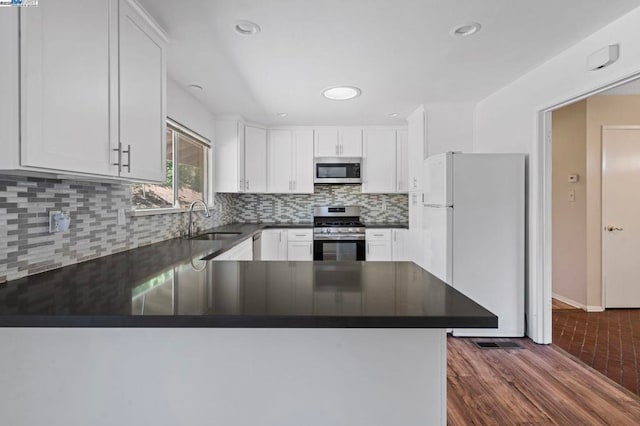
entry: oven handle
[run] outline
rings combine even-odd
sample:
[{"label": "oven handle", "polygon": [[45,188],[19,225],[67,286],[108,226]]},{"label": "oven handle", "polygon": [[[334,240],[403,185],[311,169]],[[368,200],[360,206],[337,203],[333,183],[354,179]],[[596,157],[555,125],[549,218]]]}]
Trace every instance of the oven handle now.
[{"label": "oven handle", "polygon": [[314,235],[314,240],[318,241],[362,241],[366,239],[365,235],[353,235],[348,235]]}]

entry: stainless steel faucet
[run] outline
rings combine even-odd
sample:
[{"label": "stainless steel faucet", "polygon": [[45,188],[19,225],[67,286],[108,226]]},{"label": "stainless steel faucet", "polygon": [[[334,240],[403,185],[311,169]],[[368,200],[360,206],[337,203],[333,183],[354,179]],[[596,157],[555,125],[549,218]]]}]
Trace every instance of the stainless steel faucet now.
[{"label": "stainless steel faucet", "polygon": [[188,238],[191,238],[193,235],[193,216],[192,218],[193,211],[195,206],[199,203],[203,205],[205,210],[205,217],[209,218],[211,215],[207,205],[203,200],[197,200],[193,202],[192,202],[190,206],[189,212],[188,233]]}]

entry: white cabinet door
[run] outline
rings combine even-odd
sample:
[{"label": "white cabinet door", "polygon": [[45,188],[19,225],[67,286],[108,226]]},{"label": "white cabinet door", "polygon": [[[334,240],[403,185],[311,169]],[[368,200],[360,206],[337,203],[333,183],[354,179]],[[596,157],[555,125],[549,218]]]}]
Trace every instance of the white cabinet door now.
[{"label": "white cabinet door", "polygon": [[423,208],[421,196],[421,193],[417,192],[409,192],[409,224],[408,247],[408,260],[414,262],[424,269],[424,244],[422,224],[423,224]]},{"label": "white cabinet door", "polygon": [[364,150],[363,161],[364,177],[362,187],[362,193],[391,193],[396,191],[396,134],[395,130],[366,130],[364,136]]},{"label": "white cabinet door", "polygon": [[392,261],[407,261],[408,259],[407,253],[408,233],[409,233],[408,229],[392,229]]},{"label": "white cabinet door", "polygon": [[292,172],[293,192],[298,193],[314,193],[314,169],[313,160],[314,138],[313,130],[308,130],[304,131],[293,131]]},{"label": "white cabinet door", "polygon": [[366,241],[366,261],[391,261],[392,257],[391,242],[389,241]]},{"label": "white cabinet door", "polygon": [[409,158],[408,162],[409,170],[409,191],[415,191],[422,189],[422,174],[423,160],[427,157],[426,142],[426,113],[422,107],[408,117],[408,148]]},{"label": "white cabinet door", "polygon": [[362,157],[363,153],[362,146],[362,142],[363,138],[361,129],[341,129],[340,132],[340,140],[339,155],[343,157]]},{"label": "white cabinet door", "polygon": [[338,129],[320,129],[314,131],[314,148],[316,157],[334,157],[339,156],[339,144]]},{"label": "white cabinet door", "polygon": [[268,155],[268,184],[267,188],[269,193],[287,193],[292,191],[293,185],[291,176],[292,174],[292,132],[287,130],[269,130]]},{"label": "white cabinet door", "polygon": [[227,251],[212,259],[217,261],[228,260],[233,260],[237,261],[241,260],[245,260],[249,261],[253,260],[253,242],[252,238],[248,238],[239,244],[235,246]]},{"label": "white cabinet door", "polygon": [[263,231],[262,230],[261,239],[261,260],[287,260],[287,230],[279,229],[268,229]]},{"label": "white cabinet door", "polygon": [[240,122],[233,120],[220,119],[215,121],[214,162],[215,160],[214,175],[214,187],[215,192],[231,193],[244,192],[244,125]]},{"label": "white cabinet door", "polygon": [[245,126],[245,133],[244,150],[245,166],[244,168],[245,172],[244,191],[251,193],[263,193],[267,191],[267,137],[265,129],[249,126]]},{"label": "white cabinet door", "polygon": [[293,261],[313,261],[313,242],[309,241],[288,241],[288,260]]},{"label": "white cabinet door", "polygon": [[[110,72],[112,68],[117,70],[117,45],[113,44],[117,37],[117,0],[88,0],[84,1],[63,0],[59,1],[41,1],[38,7],[20,8],[21,90],[21,165],[25,166],[104,175],[115,175],[117,171],[111,163],[111,143],[117,136],[117,130],[110,126],[111,120],[117,119],[110,109],[117,96],[117,82],[110,81]],[[162,143],[162,134],[157,143]]]},{"label": "white cabinet door", "polygon": [[404,130],[397,131],[396,148],[396,191],[400,193],[405,193],[409,191],[408,172],[408,132]]},{"label": "white cabinet door", "polygon": [[121,176],[140,180],[162,182],[166,176],[166,147],[165,142],[166,120],[166,53],[165,42],[158,33],[128,0],[120,0],[119,41],[119,114],[120,134],[119,141],[122,145],[122,149],[128,151],[121,156],[122,167]]}]

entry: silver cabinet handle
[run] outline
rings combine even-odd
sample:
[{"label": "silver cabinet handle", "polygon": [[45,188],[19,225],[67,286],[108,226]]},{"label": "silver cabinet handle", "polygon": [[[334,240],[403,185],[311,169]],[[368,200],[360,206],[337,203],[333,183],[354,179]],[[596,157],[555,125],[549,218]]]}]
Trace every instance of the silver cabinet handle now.
[{"label": "silver cabinet handle", "polygon": [[239,181],[239,190],[242,191],[244,190],[243,180],[241,178]]},{"label": "silver cabinet handle", "polygon": [[293,183],[293,190],[295,191],[297,188],[297,181],[294,180]]},{"label": "silver cabinet handle", "polygon": [[382,237],[385,235],[383,234],[371,234],[374,236],[378,237]]},{"label": "silver cabinet handle", "polygon": [[336,155],[339,155],[339,146],[340,145],[336,144],[335,149]]},{"label": "silver cabinet handle", "polygon": [[371,253],[370,252],[370,245],[371,244],[367,243],[367,254]]},{"label": "silver cabinet handle", "polygon": [[313,243],[309,243],[310,251],[310,255],[313,255]]},{"label": "silver cabinet handle", "polygon": [[300,237],[304,237],[307,235],[305,234],[295,234],[295,236]]},{"label": "silver cabinet handle", "polygon": [[341,144],[340,147],[340,154],[343,154],[344,149],[343,148],[343,144]]},{"label": "silver cabinet handle", "polygon": [[279,242],[282,242],[282,231],[280,231],[279,234]]},{"label": "silver cabinet handle", "polygon": [[394,238],[394,242],[397,242],[397,232],[395,231],[393,232]]},{"label": "silver cabinet handle", "polygon": [[118,158],[117,162],[113,163],[114,166],[118,166],[118,173],[122,172],[122,143],[118,143],[118,147],[117,148],[113,148],[114,151],[118,153]]},{"label": "silver cabinet handle", "polygon": [[250,184],[248,178],[245,182],[245,187],[246,191],[249,191],[250,189]]},{"label": "silver cabinet handle", "polygon": [[131,146],[129,143],[127,146],[127,150],[123,150],[122,153],[126,153],[128,158],[126,159],[128,160],[127,164],[122,164],[122,167],[127,167],[127,172],[130,173],[131,173]]}]

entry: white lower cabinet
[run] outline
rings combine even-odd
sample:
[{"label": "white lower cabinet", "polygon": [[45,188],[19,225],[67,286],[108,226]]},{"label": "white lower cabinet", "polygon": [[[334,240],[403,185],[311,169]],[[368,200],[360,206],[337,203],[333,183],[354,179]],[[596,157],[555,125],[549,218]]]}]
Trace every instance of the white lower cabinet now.
[{"label": "white lower cabinet", "polygon": [[366,261],[392,261],[391,229],[366,229]]},{"label": "white lower cabinet", "polygon": [[313,260],[313,230],[310,228],[291,228],[287,229],[267,229],[262,231],[261,240],[261,260],[275,260],[306,261]]},{"label": "white lower cabinet", "polygon": [[262,231],[261,236],[261,260],[270,261],[287,260],[287,229],[267,229]]},{"label": "white lower cabinet", "polygon": [[289,241],[288,246],[288,260],[293,261],[313,261],[313,241]]},{"label": "white lower cabinet", "polygon": [[408,261],[408,249],[407,251],[408,237],[409,233],[408,229],[392,229],[392,261]]},{"label": "white lower cabinet", "polygon": [[234,260],[239,261],[246,260],[250,261],[253,260],[253,238],[247,238],[247,239],[225,252],[212,259],[217,261],[228,260]]},{"label": "white lower cabinet", "polygon": [[409,233],[408,229],[366,229],[366,261],[408,261],[408,248],[407,248]]}]

